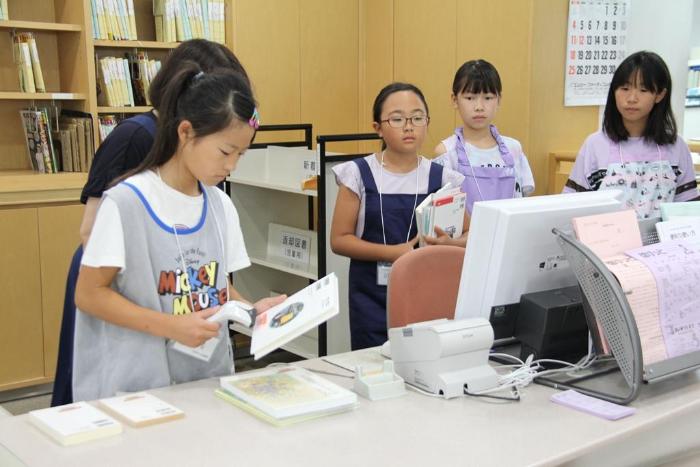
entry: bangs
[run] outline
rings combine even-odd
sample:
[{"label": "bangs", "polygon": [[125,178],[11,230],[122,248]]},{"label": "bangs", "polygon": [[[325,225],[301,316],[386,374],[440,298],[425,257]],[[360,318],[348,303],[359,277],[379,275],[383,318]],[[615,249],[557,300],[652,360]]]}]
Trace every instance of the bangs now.
[{"label": "bangs", "polygon": [[642,87],[656,93],[658,93],[669,86],[664,81],[664,76],[658,73],[656,69],[643,61],[636,62],[631,61],[622,64],[617,75],[617,80],[612,84],[614,89],[616,89],[627,84]]},{"label": "bangs", "polygon": [[500,93],[495,83],[484,74],[486,73],[478,73],[470,79],[466,80],[459,93],[461,94],[466,93],[476,94],[485,93],[489,93],[499,95]]}]

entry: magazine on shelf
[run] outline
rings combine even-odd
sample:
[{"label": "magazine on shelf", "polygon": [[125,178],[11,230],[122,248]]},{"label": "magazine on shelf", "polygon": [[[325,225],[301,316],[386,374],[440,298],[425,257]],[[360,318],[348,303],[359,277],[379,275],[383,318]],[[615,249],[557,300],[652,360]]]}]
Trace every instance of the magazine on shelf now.
[{"label": "magazine on shelf", "polygon": [[273,424],[288,424],[349,410],[355,407],[357,395],[351,391],[342,387],[311,371],[292,365],[282,365],[220,378],[220,389],[216,392],[220,397]]},{"label": "magazine on shelf", "polygon": [[269,309],[265,312],[257,315],[252,334],[251,347],[251,353],[258,359],[338,314],[339,310],[338,287],[337,275],[331,273],[289,297],[282,303]]}]

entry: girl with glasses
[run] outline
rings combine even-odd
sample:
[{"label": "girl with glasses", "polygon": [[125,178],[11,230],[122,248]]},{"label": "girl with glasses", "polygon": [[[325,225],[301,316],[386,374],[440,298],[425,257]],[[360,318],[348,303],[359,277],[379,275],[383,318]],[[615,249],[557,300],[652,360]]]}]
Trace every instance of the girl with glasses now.
[{"label": "girl with glasses", "polygon": [[492,122],[496,116],[500,103],[502,88],[500,77],[494,66],[485,60],[473,60],[465,63],[457,70],[453,82],[451,99],[463,122],[463,126],[456,129],[453,135],[442,141],[434,151],[440,156],[433,160],[466,176],[461,190],[467,194],[467,209],[471,214],[474,202],[480,201],[521,197],[534,191],[534,179],[527,159],[519,142],[512,138],[501,136]]},{"label": "girl with glasses", "polygon": [[[422,93],[416,86],[404,83],[392,83],[381,90],[375,100],[373,108],[373,127],[383,140],[383,151],[333,167],[339,189],[331,229],[331,248],[337,254],[350,257],[349,292],[351,343],[353,350],[384,344],[387,338],[386,303],[386,286],[392,262],[415,247],[418,239],[415,218],[415,208],[429,193],[433,193],[448,182],[455,186],[460,186],[464,177],[458,173],[433,163],[418,154],[426,135],[429,118],[428,106]],[[458,241],[464,246],[466,237],[465,233]]]}]

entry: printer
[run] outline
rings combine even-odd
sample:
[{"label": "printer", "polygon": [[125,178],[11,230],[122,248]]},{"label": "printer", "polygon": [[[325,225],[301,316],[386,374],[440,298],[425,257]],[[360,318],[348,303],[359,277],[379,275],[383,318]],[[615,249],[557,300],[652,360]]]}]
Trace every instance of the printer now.
[{"label": "printer", "polygon": [[398,328],[391,328],[388,332],[391,350],[391,355],[396,373],[409,383],[428,392],[450,398],[464,395],[465,387],[470,392],[475,393],[496,387],[499,383],[497,374],[488,362],[489,353],[494,340],[494,333],[489,321],[483,318],[471,318],[460,320],[441,319],[417,323]]}]

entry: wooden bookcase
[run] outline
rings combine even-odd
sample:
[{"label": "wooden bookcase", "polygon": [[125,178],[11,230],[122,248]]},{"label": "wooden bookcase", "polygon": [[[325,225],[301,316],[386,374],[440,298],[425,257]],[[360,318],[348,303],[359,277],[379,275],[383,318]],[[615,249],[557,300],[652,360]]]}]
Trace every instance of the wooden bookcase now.
[{"label": "wooden bookcase", "polygon": [[[44,106],[91,112],[98,144],[97,117],[102,113],[130,115],[150,110],[146,107],[125,108],[97,107],[95,56],[120,56],[128,50],[147,50],[150,57],[164,59],[176,43],[155,42],[155,28],[151,0],[134,0],[138,41],[105,41],[92,39],[91,0],[9,0],[9,20],[0,22],[0,264],[0,281],[5,284],[4,305],[0,315],[0,391],[50,382],[54,376],[67,270],[73,253],[79,242],[79,226],[83,210],[78,197],[87,178],[87,173],[38,174],[31,170],[18,111],[29,106]],[[33,31],[35,35],[47,93],[21,93],[12,54],[11,35],[13,30]],[[232,21],[226,20],[226,43],[232,48]],[[226,14],[229,19],[233,0],[226,0]]]}]

